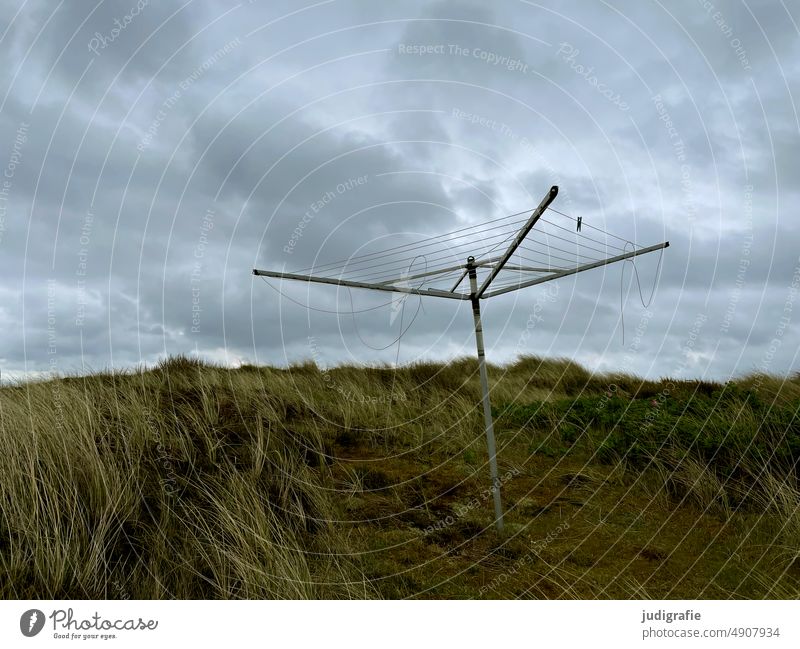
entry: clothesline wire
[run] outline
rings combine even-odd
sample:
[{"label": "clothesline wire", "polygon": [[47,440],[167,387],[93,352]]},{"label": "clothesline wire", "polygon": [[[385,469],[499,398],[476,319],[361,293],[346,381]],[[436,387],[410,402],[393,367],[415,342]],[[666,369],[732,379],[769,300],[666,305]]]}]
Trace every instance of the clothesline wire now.
[{"label": "clothesline wire", "polygon": [[[623,249],[622,247],[613,245],[606,242],[595,239],[581,233],[579,233],[582,238],[592,242],[604,245],[607,247],[622,251]],[[575,233],[574,229],[565,227],[554,222],[546,219],[543,216],[539,221],[565,231]]]},{"label": "clothesline wire", "polygon": [[479,256],[486,256],[498,245],[487,242],[499,237],[505,237],[505,233],[484,238],[484,242],[477,247],[471,243],[462,243],[448,249],[423,253],[417,252],[412,256],[385,261],[361,268],[343,268],[342,272],[350,271],[359,273],[358,277],[363,277],[374,269],[396,264],[401,265],[379,272],[391,272],[395,274],[401,271],[407,266],[406,262],[410,261],[420,256],[430,259],[429,267],[432,271],[439,265],[445,266],[463,262],[468,253]]},{"label": "clothesline wire", "polygon": [[[515,227],[528,219],[509,220],[532,211],[527,209],[479,224],[464,227],[433,237],[426,241],[404,244],[334,262],[308,267],[294,272],[310,271],[332,273],[338,272],[338,278],[371,283],[391,281],[402,271],[410,275],[414,261],[421,257],[426,260],[426,269],[433,271],[458,263],[466,256],[487,257],[514,237],[518,233],[516,229],[489,234],[494,231]],[[571,239],[544,230],[534,230],[526,241],[527,245],[521,244],[514,256],[534,265],[550,268],[554,271],[565,270],[578,266],[585,260],[592,262],[602,261],[604,257],[598,258],[582,252],[587,250],[602,254],[606,251],[587,245],[582,241],[589,241],[614,250],[625,252],[629,246],[640,247],[635,243],[587,223],[582,220],[581,225],[623,242],[624,248],[596,239],[575,231],[576,252],[548,243],[550,238],[573,244]],[[443,281],[461,275],[461,270],[433,275],[423,280],[423,285]],[[540,216],[542,222],[566,232],[573,230]],[[455,243],[455,241],[480,235],[481,244],[475,247],[473,240]],[[549,210],[563,217],[577,221],[575,217],[548,206]],[[521,254],[520,249],[537,256],[544,255],[546,262]],[[567,263],[567,267],[553,265],[552,260]],[[405,253],[414,253],[410,256],[388,259]],[[425,253],[419,251],[433,246],[439,246]],[[543,246],[546,250],[533,249],[530,245]],[[553,251],[567,254],[570,258],[557,255]],[[546,241],[539,241],[539,236],[544,237]],[[535,271],[512,271],[529,273]]]},{"label": "clothesline wire", "polygon": [[[374,268],[398,263],[405,264],[421,254],[434,258],[447,258],[457,255],[456,251],[462,248],[466,250],[474,250],[474,238],[468,241],[460,242],[439,242],[421,243],[414,248],[409,247],[405,250],[400,250],[385,254],[381,252],[371,253],[369,259],[362,258],[352,262],[335,266],[331,264],[313,266],[307,269],[318,275],[344,272],[348,270],[368,271]],[[481,235],[481,240],[487,242],[507,237],[508,233],[502,232],[494,234],[475,233]],[[488,243],[484,243],[482,247],[488,248],[492,245]],[[439,246],[431,250],[425,250],[434,246]],[[397,256],[405,253],[411,253],[404,256]]]},{"label": "clothesline wire", "polygon": [[[544,254],[550,257],[571,263],[576,260],[564,258],[553,254],[549,250],[556,250],[560,252],[564,252],[567,254],[573,254],[570,252],[554,246],[546,246],[547,250]],[[519,247],[530,252],[538,254],[542,254],[540,250],[535,250],[522,243]],[[582,257],[591,261],[600,261],[600,259],[586,255],[582,255],[578,253],[576,257]],[[533,241],[532,243],[538,243],[540,242]]]},{"label": "clothesline wire", "polygon": [[[627,239],[586,223],[585,219],[582,219],[582,227],[586,227],[617,239],[624,243],[628,243],[637,247],[641,247]],[[577,218],[560,211],[552,207],[548,207],[547,209],[566,218],[570,219],[577,222]]]},{"label": "clothesline wire", "polygon": [[[419,252],[412,257],[390,260],[368,266],[363,268],[355,269],[357,275],[349,275],[350,279],[361,281],[375,281],[392,279],[396,274],[405,268],[405,262],[400,267],[396,264],[419,257]],[[428,266],[430,270],[435,270],[441,266],[446,266],[461,261],[462,252],[457,252],[461,248],[466,248],[471,243],[463,243],[448,251],[444,255],[439,255],[430,260]],[[493,244],[484,244],[476,249],[473,245],[468,251],[480,256],[487,256],[505,242],[514,236],[516,232],[508,234],[504,233],[485,238],[492,239],[504,237],[500,242]],[[536,237],[531,237],[530,241],[567,254],[573,254],[571,251],[539,241]],[[569,239],[550,233],[538,232],[547,238],[553,238],[570,243]],[[603,254],[605,251],[589,246],[580,247],[578,249],[591,250]],[[578,253],[578,256],[595,261],[600,259]],[[369,272],[377,268],[384,269],[377,274]],[[393,264],[392,268],[383,268]],[[425,254],[425,258],[429,258],[429,254]]]},{"label": "clothesline wire", "polygon": [[[350,263],[355,259],[380,255],[384,255],[394,251],[403,250],[410,247],[412,248],[426,244],[415,243],[403,244],[372,253],[367,253],[340,260],[306,268],[299,270],[309,270]],[[525,210],[481,223],[468,226],[430,237],[428,241],[435,241],[441,239],[445,239],[459,233],[477,229],[490,224],[495,223],[522,215],[532,210]],[[523,219],[518,221],[520,224],[526,220]],[[465,234],[458,238],[465,236],[470,236]],[[494,226],[497,227],[506,227],[504,226]]]}]

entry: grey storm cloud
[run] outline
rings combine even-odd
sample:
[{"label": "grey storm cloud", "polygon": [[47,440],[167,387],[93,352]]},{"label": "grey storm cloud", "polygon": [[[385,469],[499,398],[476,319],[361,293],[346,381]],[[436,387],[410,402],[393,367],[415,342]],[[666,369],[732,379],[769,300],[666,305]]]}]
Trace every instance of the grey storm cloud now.
[{"label": "grey storm cloud", "polygon": [[[468,304],[264,280],[251,276],[252,267],[293,270],[319,266],[530,210],[554,183],[561,189],[553,208],[620,237],[602,240],[617,246],[672,242],[667,250],[487,301],[484,316],[490,360],[504,363],[523,353],[570,357],[595,370],[724,378],[752,371],[796,372],[799,337],[793,322],[798,283],[798,186],[800,15],[792,4],[765,2],[720,3],[704,0],[671,6],[647,2],[409,2],[396,5],[349,0],[228,3],[120,1],[93,4],[11,1],[0,19],[0,42],[7,57],[0,78],[0,267],[6,279],[0,304],[2,376],[11,377],[150,364],[167,354],[194,353],[221,363],[387,363],[451,358],[475,352]],[[531,239],[558,256],[559,240],[539,231]],[[438,261],[422,255],[408,263],[422,265]],[[389,263],[371,273],[399,271]]]}]

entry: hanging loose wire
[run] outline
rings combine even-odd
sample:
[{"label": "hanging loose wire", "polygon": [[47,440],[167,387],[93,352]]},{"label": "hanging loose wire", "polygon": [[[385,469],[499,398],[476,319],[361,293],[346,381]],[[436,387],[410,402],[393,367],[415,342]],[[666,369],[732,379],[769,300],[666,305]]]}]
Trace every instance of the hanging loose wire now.
[{"label": "hanging loose wire", "polygon": [[[403,335],[403,326],[405,310],[407,299],[403,299],[400,317],[400,326],[401,334],[397,339],[397,347],[390,391],[389,402],[386,406],[386,418],[384,428],[388,429],[393,401],[399,363],[401,343]],[[421,296],[418,296],[418,308],[414,316],[414,321],[422,306],[422,301]]]},{"label": "hanging loose wire", "polygon": [[[655,274],[648,299],[644,299],[640,278],[636,264],[635,257],[623,260],[620,276],[620,311],[622,342],[623,347],[625,343],[624,302],[624,275],[626,263],[631,262],[634,274],[631,280],[635,280],[641,304],[645,309],[649,308],[654,296],[655,291],[660,275],[664,249],[661,248]],[[586,223],[582,217],[575,218],[549,206],[550,211],[577,222],[581,228],[585,227],[601,233],[607,237],[612,237],[624,243],[621,248],[608,243],[603,244],[610,248],[614,248],[622,254],[629,252],[628,248],[634,251],[641,246],[629,240]],[[567,229],[545,219],[539,219],[562,230]],[[597,243],[601,242],[581,234],[581,237]]]},{"label": "hanging loose wire", "polygon": [[[405,306],[409,293],[404,297],[400,298],[402,303],[401,308],[401,330],[399,336],[386,346],[380,347],[375,347],[366,342],[362,337],[359,330],[354,311],[350,308],[353,315],[353,323],[355,332],[361,343],[375,351],[382,351],[391,347],[401,339],[414,323],[419,314],[422,304],[422,296],[417,295],[418,301],[417,308],[406,330],[402,328],[402,324]],[[353,305],[352,290],[348,286],[348,293],[350,298],[351,308]],[[413,266],[415,259],[409,265],[407,271],[409,275]],[[425,284],[424,279],[415,289],[419,290]],[[424,256],[420,255],[416,258],[422,257],[425,262]],[[392,300],[392,304],[396,304],[396,300]]]},{"label": "hanging loose wire", "polygon": [[[417,296],[418,300],[417,308],[411,321],[405,329],[402,329],[402,321],[403,311],[407,298],[402,298],[401,315],[401,331],[399,336],[393,340],[388,345],[381,347],[375,347],[366,342],[361,335],[355,317],[356,311],[351,310],[349,314],[353,315],[354,330],[361,343],[375,351],[382,351],[387,349],[397,343],[413,325],[422,307],[422,296]],[[350,297],[351,306],[353,305],[352,292],[348,286],[348,293]]]},{"label": "hanging loose wire", "polygon": [[[620,277],[620,311],[622,335],[622,344],[624,347],[625,341],[624,307],[623,292],[624,269],[627,262],[632,264],[639,295],[643,308],[648,309],[652,301],[656,286],[659,278],[664,249],[659,250],[659,258],[650,294],[646,303],[643,296],[638,270],[635,261],[635,257],[629,259],[623,260]],[[626,242],[625,249],[629,245],[633,246],[632,242]]]}]

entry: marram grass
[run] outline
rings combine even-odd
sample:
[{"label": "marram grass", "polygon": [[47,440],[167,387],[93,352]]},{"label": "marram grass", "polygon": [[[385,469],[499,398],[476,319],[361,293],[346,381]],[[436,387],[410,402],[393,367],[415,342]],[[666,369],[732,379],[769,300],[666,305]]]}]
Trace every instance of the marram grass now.
[{"label": "marram grass", "polygon": [[470,358],[446,364],[420,363],[399,369],[345,366],[322,371],[311,362],[286,369],[247,366],[233,371],[178,357],[148,371],[61,378],[0,388],[0,595],[5,598],[299,598],[458,597],[613,598],[796,597],[800,591],[800,501],[796,464],[800,456],[800,380],[755,375],[725,384],[593,374],[570,361],[527,358],[490,370],[506,518],[506,534],[496,535],[492,523],[477,366]]}]

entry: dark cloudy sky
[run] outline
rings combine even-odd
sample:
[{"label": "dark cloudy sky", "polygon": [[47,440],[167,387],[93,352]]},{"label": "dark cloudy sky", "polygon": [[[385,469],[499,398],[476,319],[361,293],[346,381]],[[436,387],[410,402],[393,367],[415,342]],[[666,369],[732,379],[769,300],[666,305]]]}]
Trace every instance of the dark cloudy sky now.
[{"label": "dark cloudy sky", "polygon": [[[411,232],[422,238],[534,207],[554,183],[561,191],[553,207],[643,245],[670,240],[650,309],[643,308],[630,266],[612,265],[483,303],[489,359],[505,363],[521,353],[571,357],[593,369],[719,379],[760,369],[782,373],[798,370],[798,272],[800,5],[778,1],[586,2],[379,2],[363,0],[216,2],[72,2],[4,0],[0,29],[4,64],[0,70],[0,260],[2,271],[0,366],[4,377],[131,366],[183,351],[233,365],[245,361],[280,365],[312,357],[320,364],[447,358],[475,353],[469,304],[444,299],[407,300],[402,319],[388,295],[283,284],[278,292],[250,273],[253,267],[288,270],[343,258]],[[659,262],[657,252],[636,262],[645,299],[650,295]],[[325,203],[293,237],[304,216],[319,200]],[[620,318],[620,292],[624,297],[625,343]],[[398,347],[395,339],[417,313]]]}]

